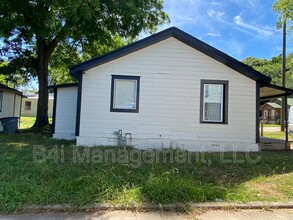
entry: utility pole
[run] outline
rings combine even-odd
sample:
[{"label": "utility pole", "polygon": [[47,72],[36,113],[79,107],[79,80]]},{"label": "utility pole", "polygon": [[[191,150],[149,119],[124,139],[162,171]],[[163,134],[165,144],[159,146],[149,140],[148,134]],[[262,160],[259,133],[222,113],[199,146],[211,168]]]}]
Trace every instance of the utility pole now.
[{"label": "utility pole", "polygon": [[[285,87],[286,83],[285,84],[286,76],[286,20],[284,17],[283,26],[283,44],[282,61],[282,87]],[[281,126],[281,131],[285,131],[284,130],[285,125],[284,124],[287,113],[286,98],[287,97],[282,97],[282,103]],[[287,123],[286,125],[286,131],[287,129]]]}]

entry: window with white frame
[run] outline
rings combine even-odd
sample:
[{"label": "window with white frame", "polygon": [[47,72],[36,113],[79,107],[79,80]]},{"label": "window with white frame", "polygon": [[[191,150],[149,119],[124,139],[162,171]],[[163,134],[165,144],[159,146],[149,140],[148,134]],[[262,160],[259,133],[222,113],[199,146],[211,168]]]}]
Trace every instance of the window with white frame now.
[{"label": "window with white frame", "polygon": [[0,91],[0,112],[2,112],[2,108],[3,98],[3,92]]},{"label": "window with white frame", "polygon": [[227,123],[228,121],[228,81],[208,80],[202,80],[201,83],[201,112],[200,119],[201,123]]},{"label": "window with white frame", "polygon": [[110,111],[115,112],[135,112],[135,113],[139,112],[139,97],[140,77],[138,76],[130,76],[112,75],[111,101]]}]

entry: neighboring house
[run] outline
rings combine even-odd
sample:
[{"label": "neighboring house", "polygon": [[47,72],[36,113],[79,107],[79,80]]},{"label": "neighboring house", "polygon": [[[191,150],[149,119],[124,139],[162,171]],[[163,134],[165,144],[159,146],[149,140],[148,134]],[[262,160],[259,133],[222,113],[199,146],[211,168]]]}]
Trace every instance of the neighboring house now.
[{"label": "neighboring house", "polygon": [[77,145],[91,146],[100,145],[131,145],[137,148],[146,148],[179,147],[187,150],[202,151],[244,151],[259,143],[259,108],[260,98],[266,98],[292,94],[293,90],[271,85],[269,78],[218,50],[176,28],[170,28],[129,45],[71,67],[70,74],[78,80],[78,84],[63,85],[49,87],[54,90],[53,137],[58,138],[76,138]]},{"label": "neighboring house", "polygon": [[[38,95],[36,94],[27,94],[25,99],[24,97],[22,100],[21,116],[25,116],[36,117],[37,111]],[[53,107],[54,97],[51,95],[49,95],[48,104],[48,117],[52,117],[53,115]]]},{"label": "neighboring house", "polygon": [[261,111],[261,116],[264,122],[265,123],[272,124],[276,124],[280,123],[281,107],[282,106],[274,102],[268,102],[263,105],[262,105],[260,109]]},{"label": "neighboring house", "polygon": [[[10,117],[20,117],[22,93],[19,91],[2,84],[0,84],[0,120],[1,118]],[[3,129],[3,128],[0,122],[0,131],[4,130]]]},{"label": "neighboring house", "polygon": [[[261,106],[260,111],[261,109],[261,117],[265,120],[262,120],[266,123],[273,124],[279,124],[280,122],[281,111],[282,103],[282,99],[280,98],[274,98],[267,102]],[[293,99],[292,97],[288,97],[287,100],[287,109],[289,112],[290,107],[293,106]]]}]

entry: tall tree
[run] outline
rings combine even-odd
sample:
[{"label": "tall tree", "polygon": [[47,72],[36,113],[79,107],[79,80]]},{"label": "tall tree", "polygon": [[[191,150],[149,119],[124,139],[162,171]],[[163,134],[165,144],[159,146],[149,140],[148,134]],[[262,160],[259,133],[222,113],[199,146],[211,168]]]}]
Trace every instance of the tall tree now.
[{"label": "tall tree", "polygon": [[[274,3],[273,7],[275,11],[276,11],[278,15],[279,21],[278,20],[279,28],[285,22],[290,20],[293,21],[293,1],[291,0],[278,0]],[[292,24],[291,27],[292,29]]]},{"label": "tall tree", "polygon": [[163,10],[163,0],[55,0],[10,0],[0,2],[0,35],[3,39],[3,46],[1,43],[1,54],[11,67],[20,66],[23,75],[28,75],[37,76],[39,84],[39,96],[37,113],[37,117],[34,126],[41,127],[48,125],[48,117],[47,113],[48,105],[48,72],[50,59],[59,43],[81,50],[84,45],[91,45],[91,42],[98,40],[101,44],[107,44],[113,36],[118,36],[124,38],[135,38],[142,31],[154,31],[158,25],[168,21],[168,17]]}]

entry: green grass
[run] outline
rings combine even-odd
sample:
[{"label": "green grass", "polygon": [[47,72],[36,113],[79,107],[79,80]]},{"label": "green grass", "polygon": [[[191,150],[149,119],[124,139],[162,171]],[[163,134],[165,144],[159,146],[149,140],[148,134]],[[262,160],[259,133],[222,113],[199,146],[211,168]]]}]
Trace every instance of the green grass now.
[{"label": "green grass", "polygon": [[[25,130],[30,129],[34,124],[36,119],[35,117],[31,117],[23,116],[21,117],[20,118],[20,124],[19,129],[24,131]],[[52,121],[52,118],[49,118],[49,122],[51,125]]]},{"label": "green grass", "polygon": [[[266,137],[278,139],[283,139],[284,141],[286,137],[285,136],[285,132],[278,131],[280,132],[264,132],[263,136]],[[291,138],[291,137],[289,134],[288,137],[289,141]]]},{"label": "green grass", "polygon": [[278,124],[263,124],[264,127],[280,127],[280,125]]},{"label": "green grass", "polygon": [[[150,154],[129,148],[125,150],[115,147],[78,148],[80,154],[88,152],[88,160],[81,161],[73,156],[76,149],[72,146],[73,142],[61,140],[57,141],[40,134],[22,134],[10,135],[0,134],[0,211],[5,212],[20,211],[25,205],[72,204],[77,210],[84,205],[96,203],[108,203],[138,206],[143,203],[164,204],[182,202],[201,202],[221,200],[246,202],[253,201],[293,201],[293,152],[265,152],[249,154],[251,160],[261,157],[257,163],[250,163],[243,152],[234,155],[230,153],[221,154],[217,153],[193,153],[187,158],[183,156],[184,151],[174,150],[168,150],[169,153],[165,155],[166,161],[162,160],[164,151],[153,152],[162,155],[150,163]],[[176,153],[180,156],[178,162],[170,161],[171,155]],[[145,155],[148,160],[144,162],[140,162],[139,158]],[[126,160],[122,155],[131,155],[130,160]],[[35,162],[33,156],[34,148],[36,153]],[[43,161],[45,154],[48,157]],[[106,153],[111,150],[112,154]],[[100,156],[106,154],[104,158]]]},{"label": "green grass", "polygon": [[28,117],[22,116],[20,119],[20,127],[18,128],[23,129],[27,129],[32,127],[34,123],[36,118],[34,117]]}]

